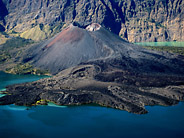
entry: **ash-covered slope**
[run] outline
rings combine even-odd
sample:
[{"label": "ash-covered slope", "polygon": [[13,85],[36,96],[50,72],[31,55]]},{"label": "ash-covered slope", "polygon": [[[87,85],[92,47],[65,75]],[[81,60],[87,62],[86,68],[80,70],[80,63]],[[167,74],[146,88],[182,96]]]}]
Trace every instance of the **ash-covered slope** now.
[{"label": "ash-covered slope", "polygon": [[[72,24],[69,26],[60,33],[55,37],[45,42],[40,45],[37,45],[28,50],[24,59],[26,62],[30,59],[35,66],[40,68],[47,69],[51,71],[51,73],[55,74],[62,70],[80,63],[99,58],[103,58],[107,57],[112,54],[113,50],[108,46],[106,46],[106,42],[104,42],[99,38],[97,38],[95,34],[84,29],[77,27]],[[117,40],[109,37],[109,41],[117,41],[118,39]],[[100,32],[104,30],[106,33],[106,29],[101,29]],[[99,26],[98,24],[99,28],[100,30],[100,24]]]},{"label": "ash-covered slope", "polygon": [[122,68],[136,71],[141,72],[139,71],[146,72],[159,72],[166,73],[171,72],[169,73],[177,74],[184,73],[184,68],[183,70],[184,63],[175,55],[167,53],[161,53],[144,49],[139,46],[134,45],[125,41],[114,34],[108,31],[104,28],[97,24],[93,23],[85,28],[81,28],[72,24],[69,26],[56,36],[38,45],[36,45],[27,50],[24,57],[23,62],[31,62],[35,66],[44,69],[49,70],[53,74],[57,74],[62,70],[88,61],[101,60],[111,59],[115,59],[121,64]]},{"label": "ash-covered slope", "polygon": [[76,105],[94,103],[104,106],[125,110],[129,112],[140,114],[147,113],[144,105],[162,105],[166,106],[176,104],[184,99],[184,57],[168,53],[151,51],[129,43],[123,40],[117,36],[107,31],[98,24],[92,24],[84,29],[71,25],[55,37],[39,45],[34,46],[27,50],[25,53],[23,61],[32,63],[34,66],[50,70],[55,76],[34,82],[9,86],[7,88],[8,95],[0,98],[0,104],[34,105],[40,103],[39,101],[52,101],[59,105]]}]

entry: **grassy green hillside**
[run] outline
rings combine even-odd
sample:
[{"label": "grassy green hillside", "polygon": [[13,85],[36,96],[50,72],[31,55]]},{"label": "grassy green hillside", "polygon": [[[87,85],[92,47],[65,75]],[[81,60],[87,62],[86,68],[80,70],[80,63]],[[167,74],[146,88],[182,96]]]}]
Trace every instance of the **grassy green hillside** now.
[{"label": "grassy green hillside", "polygon": [[32,66],[31,64],[27,63],[25,64],[20,62],[21,58],[21,57],[25,49],[26,50],[28,46],[34,43],[34,41],[33,40],[21,38],[22,37],[13,37],[15,38],[8,39],[5,43],[0,46],[0,70],[3,70],[9,73],[16,74],[30,74],[45,75],[49,75],[48,71],[41,70]]},{"label": "grassy green hillside", "polygon": [[150,49],[158,51],[166,51],[172,53],[179,54],[180,55],[184,55],[184,47],[180,47],[166,46],[144,46],[144,48]]}]

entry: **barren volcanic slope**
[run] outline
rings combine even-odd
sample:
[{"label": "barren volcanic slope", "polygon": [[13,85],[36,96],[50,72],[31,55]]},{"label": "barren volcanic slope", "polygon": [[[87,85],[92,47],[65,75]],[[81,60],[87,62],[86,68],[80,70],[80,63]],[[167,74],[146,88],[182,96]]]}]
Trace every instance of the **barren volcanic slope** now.
[{"label": "barren volcanic slope", "polygon": [[20,84],[7,87],[7,91],[10,95],[0,98],[0,104],[7,104],[28,105],[37,104],[39,100],[44,101],[52,101],[59,105],[75,105],[93,103],[120,109],[139,114],[147,113],[144,107],[146,105],[173,105],[184,99],[184,57],[168,53],[151,51],[129,43],[123,40],[117,36],[109,32],[98,24],[92,24],[88,26],[81,28],[72,24],[52,39],[46,41],[39,45],[35,45],[25,52],[23,62],[28,62],[39,68],[50,70],[55,76],[30,83]]}]

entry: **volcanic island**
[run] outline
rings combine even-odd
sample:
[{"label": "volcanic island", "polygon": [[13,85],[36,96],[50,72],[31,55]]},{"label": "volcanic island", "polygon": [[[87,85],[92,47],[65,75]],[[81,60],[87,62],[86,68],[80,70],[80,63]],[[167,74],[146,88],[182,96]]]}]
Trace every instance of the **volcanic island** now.
[{"label": "volcanic island", "polygon": [[148,112],[144,107],[148,105],[160,105],[167,106],[176,104],[184,99],[184,58],[183,56],[165,52],[160,52],[146,49],[142,47],[128,42],[107,30],[99,24],[93,23],[87,26],[81,26],[76,23],[72,23],[61,32],[52,38],[44,41],[38,44],[35,44],[28,48],[20,58],[22,63],[28,63],[38,68],[49,71],[52,75],[51,77],[32,82],[7,86],[6,91],[7,95],[0,98],[0,104],[3,105],[12,104],[30,106],[40,104],[44,104],[50,101],[58,105],[71,105],[94,104],[128,111],[129,112],[139,114],[144,114]]}]

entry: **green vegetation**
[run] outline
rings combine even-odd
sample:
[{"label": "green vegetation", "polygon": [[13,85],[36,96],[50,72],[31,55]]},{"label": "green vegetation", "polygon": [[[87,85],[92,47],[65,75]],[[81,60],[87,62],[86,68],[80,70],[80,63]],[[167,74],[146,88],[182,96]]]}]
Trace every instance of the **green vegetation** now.
[{"label": "green vegetation", "polygon": [[32,105],[48,105],[48,103],[49,101],[42,99],[38,101],[37,100],[35,104]]},{"label": "green vegetation", "polygon": [[49,72],[47,71],[42,70],[35,68],[31,65],[28,63],[24,64],[19,64],[15,66],[12,68],[10,68],[6,69],[7,74],[8,73],[15,74],[29,74],[44,75],[49,75]]},{"label": "green vegetation", "polygon": [[32,44],[33,42],[33,41],[29,39],[25,39],[20,37],[14,37],[14,38],[7,40],[6,43],[2,44],[2,46],[1,50],[6,51],[11,50],[15,48],[18,48],[23,47],[29,44]]},{"label": "green vegetation", "polygon": [[7,67],[3,67],[2,69],[6,71],[4,72],[15,74],[28,74],[45,75],[49,75],[49,72],[47,71],[36,68],[35,68],[30,64],[28,63],[24,64],[20,63],[21,56],[22,52],[27,48],[24,47],[31,44],[35,41],[29,39],[25,39],[20,37],[15,37],[6,41],[6,43],[2,44],[0,48],[0,64],[8,63]]},{"label": "green vegetation", "polygon": [[4,53],[0,53],[0,63],[4,63],[6,61],[11,58],[10,54],[6,52]]},{"label": "green vegetation", "polygon": [[32,26],[32,28],[25,31],[20,34],[20,37],[27,39],[30,39],[36,41],[47,39],[53,36],[57,33],[60,32],[63,26],[63,23],[58,23],[58,24],[53,26],[45,25],[41,23],[42,24],[39,24]]},{"label": "green vegetation", "polygon": [[37,105],[51,105],[54,106],[52,105],[56,106],[63,107],[65,106],[58,105],[56,102],[48,100],[42,99],[39,100],[35,102],[37,103],[33,104],[32,105],[32,106]]},{"label": "green vegetation", "polygon": [[180,42],[175,41],[171,42],[145,42],[133,43],[135,44],[143,46],[143,47],[148,49],[160,51],[164,51],[177,54],[182,55],[184,55],[184,42]]},{"label": "green vegetation", "polygon": [[179,54],[180,55],[184,55],[184,47],[180,47],[166,46],[142,46],[145,48],[158,51],[166,51],[172,53]]},{"label": "green vegetation", "polygon": [[21,54],[21,50],[20,50],[16,52],[15,53],[16,49],[15,51],[14,49],[23,47],[29,44],[32,44],[33,42],[34,41],[18,37],[14,37],[16,38],[9,39],[5,42],[7,43],[2,44],[0,47],[0,64],[5,62],[12,58],[12,57],[15,58],[19,55]]}]

